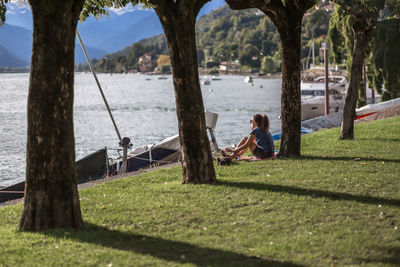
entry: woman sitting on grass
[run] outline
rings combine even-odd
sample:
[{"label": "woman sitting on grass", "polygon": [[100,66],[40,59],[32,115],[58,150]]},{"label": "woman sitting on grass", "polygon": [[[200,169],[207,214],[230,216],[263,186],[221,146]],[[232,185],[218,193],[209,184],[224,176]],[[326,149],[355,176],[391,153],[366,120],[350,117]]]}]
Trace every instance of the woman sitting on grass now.
[{"label": "woman sitting on grass", "polygon": [[[222,150],[223,156],[231,158],[235,158],[245,153],[249,149],[254,156],[258,159],[265,159],[270,158],[274,156],[274,145],[272,136],[269,130],[269,120],[267,115],[255,114],[250,122],[252,123],[252,130],[248,137],[244,137],[240,142],[238,146],[234,150],[228,147]],[[233,153],[229,154],[226,153]]]}]

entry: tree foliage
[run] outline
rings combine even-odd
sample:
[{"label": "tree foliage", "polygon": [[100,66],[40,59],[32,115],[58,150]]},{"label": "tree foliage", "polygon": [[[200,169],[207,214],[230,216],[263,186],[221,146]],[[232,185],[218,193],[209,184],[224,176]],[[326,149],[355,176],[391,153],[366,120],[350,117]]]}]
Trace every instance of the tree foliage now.
[{"label": "tree foliage", "polygon": [[[363,5],[368,2],[368,8],[366,10],[372,18],[375,18],[375,26],[372,34],[370,43],[367,49],[366,63],[368,71],[367,75],[370,86],[382,94],[382,100],[388,100],[399,96],[398,89],[400,85],[399,75],[400,71],[400,65],[395,62],[399,58],[398,49],[398,45],[400,41],[400,31],[398,24],[400,9],[400,2],[395,0],[380,1],[362,1]],[[328,35],[332,46],[332,53],[335,63],[340,64],[345,60],[349,74],[352,61],[352,53],[354,46],[354,33],[352,29],[357,14],[349,13],[346,9],[346,5],[338,5],[335,10],[330,21],[330,27]],[[384,83],[386,90],[381,90]],[[365,85],[361,84],[360,89]]]},{"label": "tree foliage", "polygon": [[0,26],[5,22],[6,8],[6,3],[10,2],[8,1],[10,0],[0,0]]},{"label": "tree foliage", "polygon": [[335,63],[340,64],[346,61],[346,66],[349,74],[352,60],[352,54],[354,43],[354,39],[353,32],[351,26],[354,22],[353,17],[346,14],[344,9],[341,5],[336,5],[334,13],[333,13],[330,21],[328,35],[328,39],[331,44],[331,48],[330,52],[333,57]]},{"label": "tree foliage", "polygon": [[[393,18],[391,19],[383,20],[377,24],[376,32],[373,41],[373,52],[371,55],[372,59],[369,64],[370,68],[368,77],[371,83],[378,91],[382,96],[382,100],[388,100],[400,97],[400,66],[399,62],[400,54],[399,46],[400,40],[400,19]],[[383,82],[386,90],[382,91],[382,82]]]},{"label": "tree foliage", "polygon": [[307,39],[320,36],[322,35],[326,35],[329,29],[329,22],[331,18],[331,15],[324,9],[319,8],[321,9],[315,9],[311,12],[309,16],[305,18],[303,23],[305,29],[305,33],[304,37],[308,38]]}]

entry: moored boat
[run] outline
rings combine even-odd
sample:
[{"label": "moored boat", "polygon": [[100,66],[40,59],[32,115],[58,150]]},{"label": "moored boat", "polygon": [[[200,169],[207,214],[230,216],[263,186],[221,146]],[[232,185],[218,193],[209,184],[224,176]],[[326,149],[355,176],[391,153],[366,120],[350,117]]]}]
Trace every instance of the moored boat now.
[{"label": "moored boat", "polygon": [[246,76],[244,80],[246,83],[253,83],[253,78],[250,76]]},{"label": "moored boat", "polygon": [[[108,165],[107,149],[103,148],[81,159],[76,162],[77,179],[77,183],[80,184],[99,179],[103,178],[107,175]],[[3,188],[0,191],[0,203],[24,197],[25,182],[22,182]]]}]

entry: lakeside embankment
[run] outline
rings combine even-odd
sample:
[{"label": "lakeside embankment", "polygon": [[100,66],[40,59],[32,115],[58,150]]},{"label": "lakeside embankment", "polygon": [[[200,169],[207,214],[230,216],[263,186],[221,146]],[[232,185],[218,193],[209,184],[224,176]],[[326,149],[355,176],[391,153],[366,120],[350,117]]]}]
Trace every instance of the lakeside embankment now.
[{"label": "lakeside embankment", "polygon": [[39,265],[43,266],[66,265],[82,266],[93,265],[123,266],[127,265],[144,266],[186,265],[231,266],[342,266],[346,265],[369,266],[391,266],[400,262],[398,250],[400,246],[400,182],[398,178],[400,171],[400,117],[355,125],[355,140],[338,141],[339,128],[326,130],[302,137],[302,157],[254,162],[242,162],[229,166],[216,166],[218,182],[213,185],[181,185],[181,170],[179,166],[150,172],[137,176],[117,180],[79,191],[85,228],[81,232],[61,229],[36,233],[25,233],[17,231],[23,204],[0,207],[0,265]]}]

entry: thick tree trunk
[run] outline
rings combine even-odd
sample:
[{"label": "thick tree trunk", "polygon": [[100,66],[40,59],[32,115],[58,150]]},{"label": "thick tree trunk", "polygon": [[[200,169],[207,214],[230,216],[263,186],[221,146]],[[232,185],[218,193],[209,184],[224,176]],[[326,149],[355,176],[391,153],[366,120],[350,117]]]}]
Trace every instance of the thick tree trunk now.
[{"label": "thick tree trunk", "polygon": [[300,133],[301,129],[301,100],[300,91],[301,75],[300,71],[301,61],[301,28],[302,14],[298,14],[298,17],[286,15],[286,19],[275,23],[280,34],[282,50],[282,73],[281,116],[282,122],[281,127],[282,135],[279,156],[300,156],[300,151],[301,137]]},{"label": "thick tree trunk", "polygon": [[282,128],[281,126],[282,135],[279,155],[288,157],[293,156],[300,156],[300,148],[301,138],[300,134],[301,126],[301,102],[300,93],[301,39],[301,24],[304,13],[317,2],[313,0],[287,1],[254,0],[225,0],[232,9],[237,9],[258,8],[268,16],[274,23],[280,34],[282,50],[282,85],[281,108]]},{"label": "thick tree trunk", "polygon": [[354,121],[356,117],[356,107],[358,96],[358,92],[360,87],[360,83],[362,79],[362,71],[364,62],[365,54],[365,50],[368,44],[369,40],[369,34],[370,28],[360,27],[357,23],[353,26],[354,34],[354,46],[353,50],[350,80],[344,107],[342,118],[341,128],[340,133],[339,139],[354,139]]},{"label": "thick tree trunk", "polygon": [[175,10],[169,10],[173,8],[155,8],[161,22],[169,45],[176,102],[179,132],[179,137],[182,155],[183,183],[211,183],[216,181],[210,146],[206,131],[204,109],[203,101],[199,82],[197,60],[195,37],[195,22],[196,14],[192,14],[193,10],[186,10],[181,2],[181,8],[174,7]]},{"label": "thick tree trunk", "polygon": [[83,0],[69,1],[30,1],[32,9],[34,22],[33,43],[28,103],[28,127],[25,201],[20,226],[20,230],[35,231],[59,227],[71,227],[77,229],[82,228],[82,219],[76,181],[75,152],[73,121],[73,97],[75,33],[79,14],[83,4]]}]

